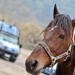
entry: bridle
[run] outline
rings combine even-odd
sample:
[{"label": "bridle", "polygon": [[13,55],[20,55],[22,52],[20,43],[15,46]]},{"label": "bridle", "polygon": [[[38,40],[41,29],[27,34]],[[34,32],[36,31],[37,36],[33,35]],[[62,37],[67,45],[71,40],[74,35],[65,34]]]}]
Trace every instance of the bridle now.
[{"label": "bridle", "polygon": [[52,62],[51,66],[53,66],[56,62],[58,60],[66,56],[65,60],[64,61],[70,56],[70,55],[72,44],[70,44],[69,49],[64,53],[57,56],[54,56],[53,54],[45,42],[42,42],[38,44],[41,45],[47,53]]},{"label": "bridle", "polygon": [[[75,33],[73,31],[73,38],[71,43],[67,51],[64,53],[57,56],[54,56],[53,54],[46,43],[44,42],[39,43],[39,45],[41,45],[47,53],[52,62],[51,66],[52,65],[54,65],[56,61],[66,56],[65,60],[64,61],[70,56],[70,52],[71,52],[72,45],[74,45],[74,40],[75,42],[74,37]],[[75,30],[74,29],[74,31],[75,31]]]},{"label": "bridle", "polygon": [[[67,57],[63,60],[66,61],[66,59],[70,56],[72,45],[74,45],[74,40],[75,42],[74,38],[75,32],[74,34],[75,30],[74,29],[73,36],[70,46],[69,44],[69,46],[68,50],[65,52],[57,56],[54,56],[47,44],[44,42],[39,43],[39,45],[41,45],[44,49],[48,55],[52,62],[53,63],[49,66],[53,66],[56,62],[58,60],[64,57]],[[53,28],[52,27],[52,29],[53,29]]]}]

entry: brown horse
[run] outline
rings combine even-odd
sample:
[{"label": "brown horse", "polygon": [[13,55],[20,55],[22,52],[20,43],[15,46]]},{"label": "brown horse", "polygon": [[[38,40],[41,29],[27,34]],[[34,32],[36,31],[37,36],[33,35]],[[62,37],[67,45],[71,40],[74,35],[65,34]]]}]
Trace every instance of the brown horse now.
[{"label": "brown horse", "polygon": [[74,33],[75,20],[71,20],[69,16],[67,15],[61,14],[59,13],[57,8],[55,4],[54,9],[54,15],[53,13],[54,18],[46,28],[43,32],[44,32],[44,37],[41,43],[39,44],[38,45],[27,59],[25,64],[26,66],[26,70],[30,73],[34,75],[38,74],[42,69],[50,65],[51,66],[55,65],[54,64],[58,62],[57,70],[56,71],[56,75],[72,75],[74,74],[75,58],[75,52],[74,48],[75,50],[74,41],[74,35],[73,31]]}]

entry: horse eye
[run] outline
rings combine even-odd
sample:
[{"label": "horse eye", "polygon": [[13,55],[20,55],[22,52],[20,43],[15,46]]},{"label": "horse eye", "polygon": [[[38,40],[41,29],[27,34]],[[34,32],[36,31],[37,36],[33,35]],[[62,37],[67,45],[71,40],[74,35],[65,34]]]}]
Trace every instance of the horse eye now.
[{"label": "horse eye", "polygon": [[60,33],[59,38],[64,39],[65,37],[65,35],[61,34]]}]

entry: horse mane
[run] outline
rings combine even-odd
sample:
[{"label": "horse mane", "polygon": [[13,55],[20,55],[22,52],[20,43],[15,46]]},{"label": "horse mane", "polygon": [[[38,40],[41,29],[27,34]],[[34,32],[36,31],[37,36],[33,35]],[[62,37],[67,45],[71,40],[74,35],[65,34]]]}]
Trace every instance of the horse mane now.
[{"label": "horse mane", "polygon": [[50,23],[40,34],[40,35],[44,32],[50,27],[51,27],[51,26],[54,21],[54,26],[56,26],[60,27],[61,26],[66,33],[70,33],[70,27],[72,26],[71,17],[70,19],[69,15],[59,14],[60,15],[56,15],[58,16],[51,22]]},{"label": "horse mane", "polygon": [[40,34],[40,35],[46,31],[48,27],[49,28],[50,27],[53,21],[44,29],[43,29],[41,33]]},{"label": "horse mane", "polygon": [[67,16],[63,14],[61,14],[57,16],[54,21],[54,24],[59,27],[61,26],[66,33],[70,32],[70,28],[72,25],[71,19],[68,14]]}]

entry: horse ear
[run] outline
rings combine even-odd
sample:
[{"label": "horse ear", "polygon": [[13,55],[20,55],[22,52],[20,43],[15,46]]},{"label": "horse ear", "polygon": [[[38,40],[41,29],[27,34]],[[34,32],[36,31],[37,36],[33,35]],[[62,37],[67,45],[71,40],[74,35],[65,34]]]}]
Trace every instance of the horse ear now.
[{"label": "horse ear", "polygon": [[75,19],[73,19],[72,22],[72,26],[75,27]]},{"label": "horse ear", "polygon": [[54,19],[58,13],[59,14],[56,4],[54,6],[53,15]]}]

